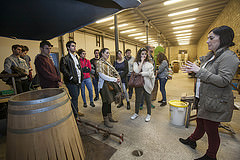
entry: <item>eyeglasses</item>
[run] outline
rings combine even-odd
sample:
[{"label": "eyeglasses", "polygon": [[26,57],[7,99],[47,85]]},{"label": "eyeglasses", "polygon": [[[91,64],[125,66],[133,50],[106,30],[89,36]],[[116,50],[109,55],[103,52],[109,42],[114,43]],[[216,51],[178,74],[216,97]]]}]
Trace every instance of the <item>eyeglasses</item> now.
[{"label": "eyeglasses", "polygon": [[147,50],[146,48],[140,48],[140,51]]}]

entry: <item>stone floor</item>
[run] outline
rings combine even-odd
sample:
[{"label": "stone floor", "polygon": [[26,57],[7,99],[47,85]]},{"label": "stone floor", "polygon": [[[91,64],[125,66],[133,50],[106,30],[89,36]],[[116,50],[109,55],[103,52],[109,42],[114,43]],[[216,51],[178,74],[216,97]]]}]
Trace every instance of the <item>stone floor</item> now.
[{"label": "stone floor", "polygon": [[[187,137],[194,131],[196,123],[192,121],[187,129],[183,126],[175,126],[170,123],[169,114],[169,105],[164,107],[160,107],[156,99],[153,103],[156,107],[152,111],[151,122],[145,122],[146,110],[146,106],[140,111],[140,115],[136,120],[131,120],[130,117],[134,112],[134,103],[135,95],[131,100],[131,110],[126,110],[126,103],[124,101],[125,107],[117,108],[113,103],[112,108],[112,112],[115,119],[118,119],[119,122],[114,124],[114,128],[111,131],[119,134],[124,133],[124,142],[121,144],[118,143],[118,139],[116,137],[112,136],[106,140],[102,141],[102,134],[92,134],[91,136],[117,149],[117,150],[111,158],[111,160],[188,160],[192,160],[205,154],[207,147],[207,137],[205,134],[202,139],[197,142],[198,147],[194,150],[189,147],[182,144],[178,141],[178,137]],[[228,123],[234,130],[237,134],[230,134],[230,132],[223,129],[219,129],[220,131],[221,143],[217,157],[218,160],[240,160],[240,111],[236,110],[234,112],[232,121]],[[189,96],[193,95],[193,78],[188,78],[187,74],[180,73],[173,74],[173,80],[168,80],[166,87],[168,101],[176,99],[179,100],[181,96]],[[82,108],[82,100],[80,100],[80,111],[86,115],[81,119],[90,122],[104,128],[101,112],[101,100],[99,100],[95,103],[96,107],[92,108],[89,104],[87,108]],[[0,143],[0,158],[4,159],[5,143]],[[143,155],[139,157],[133,156],[132,151],[139,149],[143,151]],[[240,102],[240,97],[236,91],[233,92],[236,97],[236,103]],[[161,95],[158,91],[158,100],[161,100]],[[4,137],[0,139],[4,142]]]}]

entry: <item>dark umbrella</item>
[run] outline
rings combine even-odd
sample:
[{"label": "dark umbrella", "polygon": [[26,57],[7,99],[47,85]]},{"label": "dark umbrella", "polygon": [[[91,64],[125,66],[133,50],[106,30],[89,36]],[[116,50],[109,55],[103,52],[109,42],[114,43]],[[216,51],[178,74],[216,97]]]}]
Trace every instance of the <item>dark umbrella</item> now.
[{"label": "dark umbrella", "polygon": [[44,40],[51,39],[69,32],[72,32],[76,30],[94,22],[100,19],[113,14],[123,9],[132,8],[137,7],[141,2],[137,0],[6,0],[1,2],[0,9],[0,36],[15,38],[19,39],[40,40]]}]

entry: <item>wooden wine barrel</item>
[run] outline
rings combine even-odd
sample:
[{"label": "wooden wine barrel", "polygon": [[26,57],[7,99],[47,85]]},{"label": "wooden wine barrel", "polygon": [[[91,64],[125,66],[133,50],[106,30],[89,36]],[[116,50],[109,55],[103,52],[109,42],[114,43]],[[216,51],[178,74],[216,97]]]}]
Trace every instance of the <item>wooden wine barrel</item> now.
[{"label": "wooden wine barrel", "polygon": [[16,95],[10,98],[8,106],[8,118],[7,141],[7,150],[6,154],[7,160],[55,160],[63,159],[64,160],[85,160],[85,155],[82,142],[71,107],[71,102],[66,92],[62,87],[61,89],[55,88],[50,89],[36,90]]},{"label": "wooden wine barrel", "polygon": [[173,71],[174,73],[178,73],[179,71],[179,62],[174,62],[173,65]]}]

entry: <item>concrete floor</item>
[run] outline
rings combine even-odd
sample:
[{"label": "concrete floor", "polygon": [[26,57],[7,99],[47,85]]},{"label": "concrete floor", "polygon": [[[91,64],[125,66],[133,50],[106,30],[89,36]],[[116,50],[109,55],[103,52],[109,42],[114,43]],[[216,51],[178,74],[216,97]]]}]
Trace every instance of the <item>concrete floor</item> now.
[{"label": "concrete floor", "polygon": [[[134,105],[135,95],[131,100],[131,110],[127,110],[126,107],[116,108],[114,104],[112,106],[112,111],[114,118],[120,122],[114,124],[114,128],[110,131],[117,133],[124,133],[124,142],[121,144],[118,143],[118,139],[112,136],[103,142],[117,149],[117,150],[111,158],[111,160],[136,160],[134,159],[143,160],[191,160],[200,157],[205,154],[207,147],[207,138],[206,134],[202,139],[198,141],[196,150],[191,149],[191,148],[180,143],[177,138],[181,137],[185,138],[188,136],[194,131],[196,123],[191,121],[189,128],[185,128],[184,126],[175,126],[170,123],[169,116],[169,106],[160,107],[156,100],[152,103],[157,107],[152,110],[151,122],[145,122],[146,111],[146,107],[144,106],[143,110],[140,110],[140,115],[136,120],[131,120],[130,117],[134,112]],[[229,123],[236,133],[234,135],[224,129],[220,129],[221,144],[217,156],[217,160],[240,160],[240,111],[236,110],[234,112],[232,121]],[[188,78],[187,74],[180,73],[173,74],[173,80],[168,80],[166,88],[168,101],[176,99],[179,100],[181,96],[189,96],[193,95],[193,78]],[[101,112],[101,100],[97,100],[95,109],[89,106],[86,108],[80,107],[80,111],[86,115],[82,119],[98,125],[104,128]],[[131,152],[137,149],[143,150],[143,155],[140,157],[134,157]],[[0,159],[4,157],[5,147],[5,143],[0,143]],[[102,141],[102,134],[93,134],[92,137]],[[235,90],[236,102],[240,102],[240,97]],[[161,100],[161,95],[159,91],[157,100]],[[80,100],[80,106],[82,103],[82,100]]]}]

